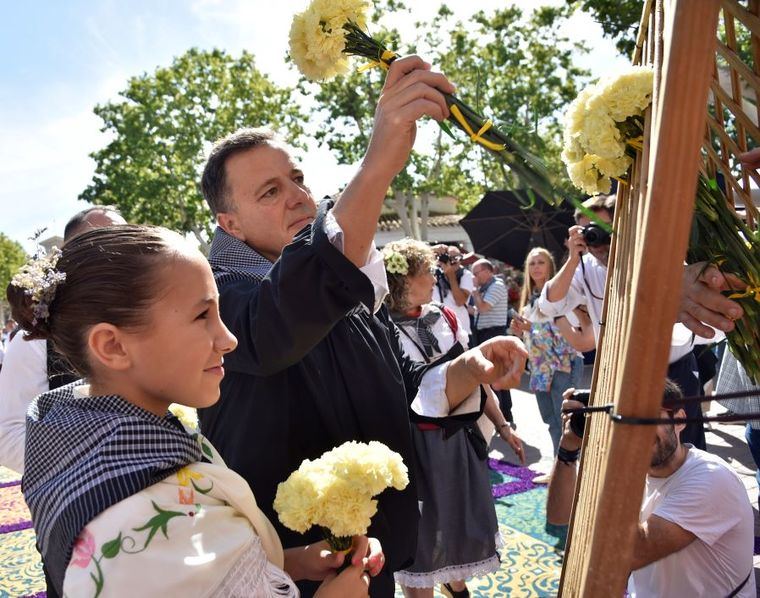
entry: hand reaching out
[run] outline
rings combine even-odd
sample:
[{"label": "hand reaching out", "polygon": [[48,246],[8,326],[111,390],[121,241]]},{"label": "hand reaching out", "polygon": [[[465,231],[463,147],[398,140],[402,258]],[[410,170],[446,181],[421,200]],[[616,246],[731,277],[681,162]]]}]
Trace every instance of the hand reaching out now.
[{"label": "hand reaching out", "polygon": [[390,67],[386,79],[376,110],[371,140],[361,168],[372,168],[384,176],[394,177],[404,167],[414,144],[417,120],[426,115],[440,122],[449,116],[449,110],[442,92],[453,93],[455,87],[443,74],[431,71],[431,65],[417,56],[407,56],[393,62]]},{"label": "hand reaching out", "polygon": [[741,318],[745,314],[739,304],[721,294],[721,291],[732,290],[742,291],[747,285],[734,276],[722,273],[717,267],[700,262],[685,267],[683,278],[681,303],[677,319],[694,333],[706,338],[713,338],[714,332],[710,326],[727,332],[734,329],[734,320]]},{"label": "hand reaching out", "polygon": [[480,383],[487,383],[497,390],[511,388],[519,386],[527,358],[527,352],[523,343],[515,337],[500,336],[489,340],[466,352],[460,357],[464,362],[469,375]]},{"label": "hand reaching out", "polygon": [[499,435],[510,447],[519,459],[522,466],[524,466],[526,462],[525,454],[522,440],[514,430],[512,430],[510,426],[505,426],[499,429]]}]

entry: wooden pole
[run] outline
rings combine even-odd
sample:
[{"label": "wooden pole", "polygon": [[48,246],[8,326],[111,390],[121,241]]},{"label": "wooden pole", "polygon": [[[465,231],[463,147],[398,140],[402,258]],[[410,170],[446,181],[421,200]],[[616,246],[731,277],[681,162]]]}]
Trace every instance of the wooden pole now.
[{"label": "wooden pole", "polygon": [[[664,50],[660,92],[652,119],[651,139],[648,168],[649,177],[641,207],[644,217],[633,221],[642,223],[634,238],[617,239],[617,263],[620,252],[635,251],[631,264],[632,280],[609,273],[614,278],[606,299],[623,304],[608,306],[605,338],[595,391],[600,402],[614,402],[616,412],[626,416],[653,417],[659,415],[672,331],[680,299],[682,272],[693,211],[699,161],[713,61],[718,10],[718,0],[673,0],[665,5]],[[562,596],[622,597],[630,570],[632,548],[655,431],[653,427],[614,425],[603,415],[595,415],[585,447],[582,476],[575,509],[571,543],[567,553],[561,590]],[[607,351],[611,338],[619,334],[623,337],[622,350]]]}]

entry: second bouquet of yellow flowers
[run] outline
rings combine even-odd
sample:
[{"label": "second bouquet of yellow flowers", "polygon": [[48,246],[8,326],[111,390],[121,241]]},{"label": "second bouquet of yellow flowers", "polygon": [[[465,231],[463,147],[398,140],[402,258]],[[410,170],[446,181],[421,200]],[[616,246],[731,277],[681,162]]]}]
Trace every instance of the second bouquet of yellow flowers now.
[{"label": "second bouquet of yellow flowers", "polygon": [[373,516],[377,510],[377,502],[373,497],[390,487],[401,490],[409,484],[408,471],[400,455],[379,442],[373,441],[368,443],[347,442],[314,460],[304,460],[298,470],[291,474],[285,482],[279,484],[273,506],[283,525],[302,534],[315,525],[319,527],[332,550],[337,552],[350,550],[353,536],[366,534]]},{"label": "second bouquet of yellow flowers", "polygon": [[[316,81],[326,80],[346,72],[349,67],[348,60],[350,56],[358,56],[370,61],[366,66],[386,69],[399,56],[366,33],[367,16],[370,6],[369,0],[313,0],[305,11],[295,15],[290,32],[290,54],[302,74],[309,79]],[[460,99],[451,94],[443,93],[450,111],[449,121],[469,136],[471,140],[477,143],[504,162],[521,183],[526,203],[534,203],[536,193],[549,203],[559,202],[548,173],[542,161],[496,127],[491,120],[484,117]],[[442,127],[449,133],[448,127],[442,123]]]},{"label": "second bouquet of yellow flowers", "polygon": [[[637,151],[641,150],[644,125],[644,112],[651,102],[653,87],[653,71],[650,67],[635,66],[619,74],[601,80],[583,90],[569,108],[565,116],[563,160],[574,185],[589,194],[610,193],[611,177],[627,184],[629,168]],[[735,323],[735,329],[727,334],[728,346],[756,384],[760,384],[760,329],[757,324],[760,319],[760,230],[750,228],[729,204],[717,181],[699,174],[689,253],[690,263],[703,262],[716,265],[723,272],[734,276],[740,283],[739,287],[727,292],[728,297],[738,302],[744,310],[746,316]],[[759,217],[752,206],[748,205],[747,210],[753,211],[754,221]],[[668,201],[658,197],[656,201]]]}]

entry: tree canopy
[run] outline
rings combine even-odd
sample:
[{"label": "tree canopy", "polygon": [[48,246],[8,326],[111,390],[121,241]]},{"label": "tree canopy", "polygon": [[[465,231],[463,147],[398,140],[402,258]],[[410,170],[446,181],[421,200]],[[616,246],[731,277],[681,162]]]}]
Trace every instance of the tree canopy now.
[{"label": "tree canopy", "polygon": [[22,246],[17,242],[11,239],[3,233],[0,233],[0,295],[4,300],[5,296],[5,290],[18,269],[26,262],[27,256]]},{"label": "tree canopy", "polygon": [[271,126],[287,138],[300,133],[301,116],[288,88],[279,87],[257,69],[252,54],[244,52],[237,59],[220,50],[204,51],[192,49],[175,59],[171,65],[129,80],[120,100],[96,106],[95,112],[103,121],[102,130],[113,138],[105,147],[90,154],[97,164],[93,180],[79,197],[89,202],[117,206],[128,221],[162,225],[181,232],[192,232],[204,247],[212,230],[212,219],[198,186],[204,155],[214,141],[242,126]]},{"label": "tree canopy", "polygon": [[[560,35],[559,28],[572,11],[568,8],[542,7],[527,15],[514,6],[490,13],[478,12],[465,23],[453,21],[451,12],[444,4],[430,22],[416,24],[417,31],[424,32],[409,45],[402,45],[396,31],[372,30],[372,34],[400,53],[419,52],[457,84],[459,96],[469,104],[478,107],[484,115],[493,117],[497,124],[544,159],[555,172],[559,173],[559,122],[562,108],[576,96],[588,73],[574,66],[573,59],[585,48]],[[426,197],[452,195],[461,199],[461,209],[466,209],[481,197],[485,187],[509,188],[518,184],[498,162],[456,131],[454,140],[435,128],[428,149],[418,145],[407,166],[393,183],[391,193],[408,234],[418,236],[411,216],[417,212],[417,198],[421,199],[424,214]],[[375,68],[369,72],[356,71],[319,85],[301,82],[302,89],[318,101],[312,112],[315,119],[330,124],[319,128],[317,138],[328,145],[341,163],[353,163],[360,159],[369,140],[375,106],[382,87],[383,72]],[[557,176],[558,185],[565,178]]]},{"label": "tree canopy", "polygon": [[601,26],[605,35],[615,41],[618,51],[622,54],[630,57],[635,47],[637,32],[642,14],[644,0],[575,0],[576,6],[591,15]]}]

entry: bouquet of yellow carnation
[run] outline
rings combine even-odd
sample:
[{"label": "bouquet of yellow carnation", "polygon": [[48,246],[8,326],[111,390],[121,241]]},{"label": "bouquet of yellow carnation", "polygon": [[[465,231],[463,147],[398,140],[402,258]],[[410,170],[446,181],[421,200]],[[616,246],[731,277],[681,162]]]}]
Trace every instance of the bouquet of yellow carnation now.
[{"label": "bouquet of yellow carnation", "polygon": [[[649,67],[632,67],[628,72],[601,81],[583,90],[571,105],[565,116],[563,157],[573,184],[590,194],[609,193],[612,176],[624,181],[635,151],[641,148],[643,129],[642,114],[651,101],[654,74]],[[709,180],[700,174],[698,183],[692,232],[688,256],[691,263],[702,262],[712,263],[741,280],[747,286],[727,293],[729,297],[740,303],[746,316],[735,324],[735,329],[727,335],[729,347],[755,383],[760,384],[760,306],[760,231],[750,229],[731,208],[715,180]],[[751,203],[746,209],[753,210],[756,223],[759,217]]]},{"label": "bouquet of yellow carnation", "polygon": [[366,534],[377,508],[377,501],[372,498],[390,486],[400,491],[409,484],[408,471],[400,455],[396,453],[380,442],[373,441],[369,443],[348,442],[326,453],[314,461],[304,460],[298,470],[291,474],[285,482],[279,484],[273,506],[283,525],[302,534],[315,525],[320,527],[327,542],[333,551],[346,551],[351,548],[352,536]]},{"label": "bouquet of yellow carnation", "polygon": [[[348,56],[358,56],[371,60],[371,65],[386,69],[399,56],[366,33],[366,14],[370,7],[370,0],[312,0],[306,11],[295,15],[290,32],[290,54],[302,74],[312,80],[327,80],[348,70]],[[535,201],[534,191],[551,203],[555,198],[554,190],[548,173],[541,160],[496,128],[491,120],[485,118],[455,95],[443,93],[450,112],[449,120],[476,142],[503,161],[525,186],[530,204]],[[449,128],[442,122],[441,127],[451,135]]]},{"label": "bouquet of yellow carnation", "polygon": [[583,90],[570,106],[565,115],[564,144],[562,156],[573,184],[590,195],[610,192],[612,178],[620,178],[626,173],[632,162],[631,152],[641,146],[641,137],[643,133],[643,112],[651,101],[653,74],[651,68],[634,66],[619,76],[601,80]]}]

